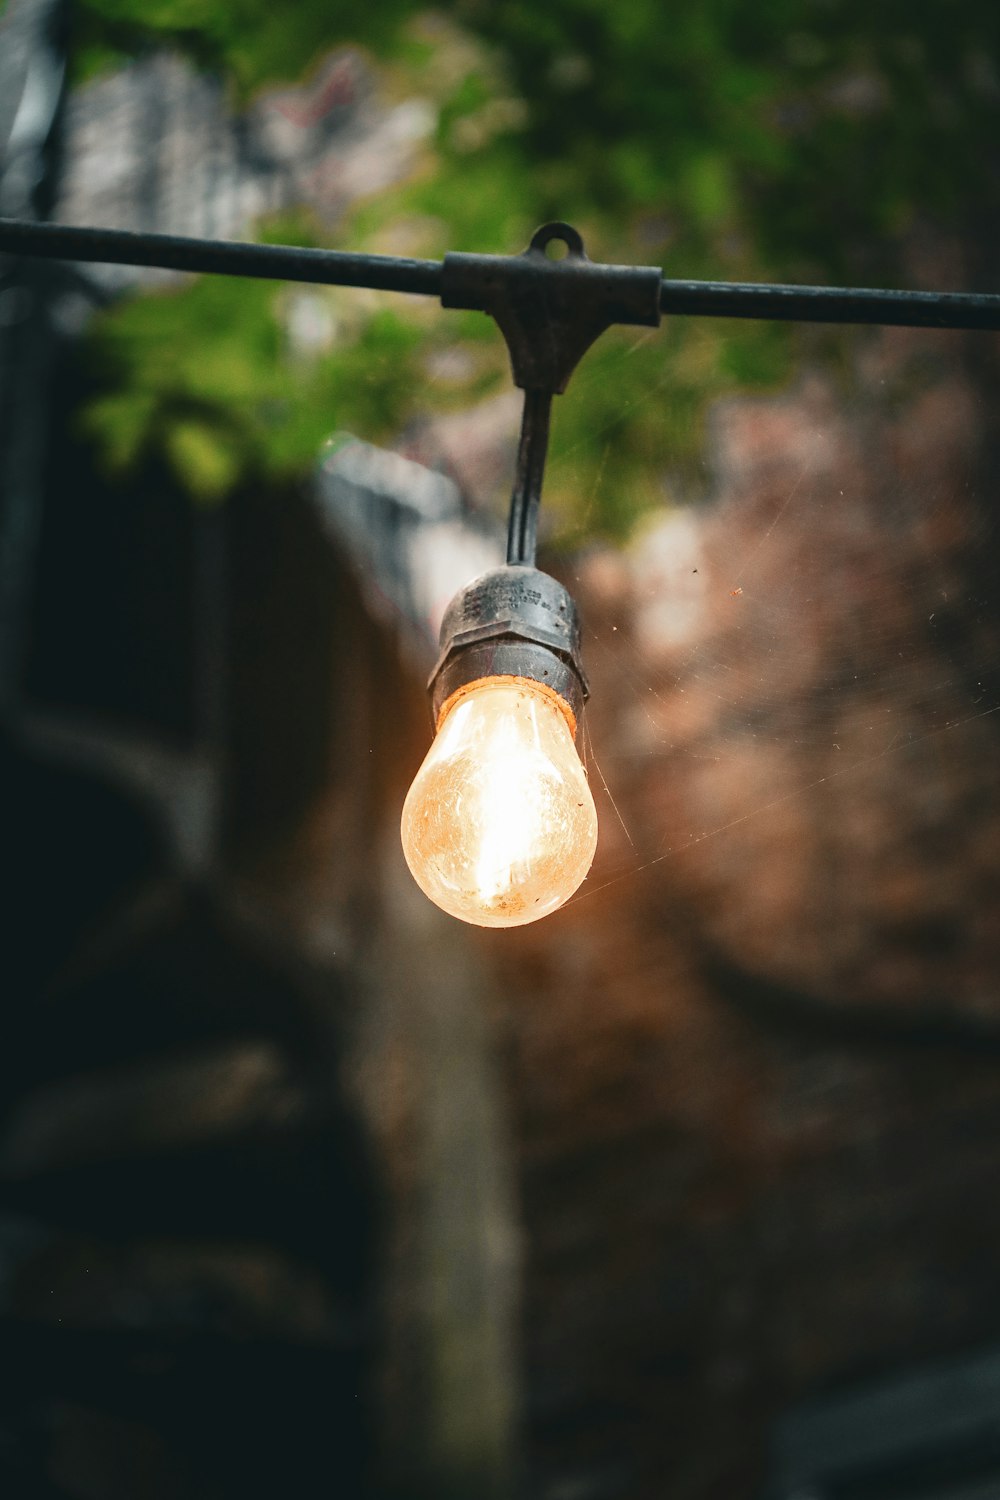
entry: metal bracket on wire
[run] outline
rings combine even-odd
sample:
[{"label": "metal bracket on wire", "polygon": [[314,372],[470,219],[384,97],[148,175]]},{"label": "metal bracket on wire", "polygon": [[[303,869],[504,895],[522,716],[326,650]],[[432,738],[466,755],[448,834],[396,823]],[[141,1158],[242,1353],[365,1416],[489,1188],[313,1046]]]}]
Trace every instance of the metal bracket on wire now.
[{"label": "metal bracket on wire", "polygon": [[[440,299],[444,307],[480,310],[492,316],[504,335],[510,354],[515,383],[522,389],[562,394],[577,363],[600,334],[616,323],[656,327],[660,322],[661,269],[592,263],[586,255],[580,233],[568,224],[554,221],[537,229],[527,249],[517,257],[456,253],[444,256]],[[548,245],[561,242],[567,249],[560,259],[547,255]]]},{"label": "metal bracket on wire", "polygon": [[[444,257],[440,298],[444,307],[479,310],[493,317],[507,342],[515,384],[525,392],[519,448],[510,512],[507,559],[510,564],[534,565],[538,514],[548,439],[552,396],[563,392],[579,360],[602,333],[615,324],[656,327],[660,324],[662,275],[659,268],[598,264],[588,260],[579,231],[566,223],[554,222],[537,229],[526,251],[515,257],[453,253]],[[548,245],[562,242],[566,253],[557,260],[547,254]]]}]

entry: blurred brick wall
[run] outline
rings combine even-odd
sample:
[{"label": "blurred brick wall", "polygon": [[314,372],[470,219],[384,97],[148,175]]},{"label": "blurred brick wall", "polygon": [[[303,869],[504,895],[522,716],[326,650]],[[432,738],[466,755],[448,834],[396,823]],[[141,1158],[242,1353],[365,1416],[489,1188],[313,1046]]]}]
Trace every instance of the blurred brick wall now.
[{"label": "blurred brick wall", "polygon": [[525,1360],[531,1493],[552,1500],[732,1500],[760,1493],[773,1421],[794,1400],[1000,1337],[1000,1213],[994,1188],[1000,1163],[1000,802],[996,671],[1000,630],[990,358],[968,338],[898,332],[860,341],[850,401],[817,376],[776,398],[732,401],[714,413],[715,497],[705,511],[667,514],[624,556],[596,555],[582,569],[580,592],[593,683],[590,735],[629,835],[598,788],[603,837],[588,893],[539,927],[483,939],[502,974],[526,1236]]}]

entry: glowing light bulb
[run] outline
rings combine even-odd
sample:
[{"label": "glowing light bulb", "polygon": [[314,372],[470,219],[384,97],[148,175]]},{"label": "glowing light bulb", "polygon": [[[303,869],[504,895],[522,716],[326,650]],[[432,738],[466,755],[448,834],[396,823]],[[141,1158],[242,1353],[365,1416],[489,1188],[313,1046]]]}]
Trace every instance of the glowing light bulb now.
[{"label": "glowing light bulb", "polygon": [[497,676],[476,680],[454,694],[444,708],[436,737],[407,795],[402,814],[402,844],[410,871],[423,892],[447,913],[477,926],[506,927],[528,923],[555,911],[576,891],[591,866],[597,843],[597,814],[587,778],[575,748],[573,716],[568,704],[554,690],[528,678]]}]

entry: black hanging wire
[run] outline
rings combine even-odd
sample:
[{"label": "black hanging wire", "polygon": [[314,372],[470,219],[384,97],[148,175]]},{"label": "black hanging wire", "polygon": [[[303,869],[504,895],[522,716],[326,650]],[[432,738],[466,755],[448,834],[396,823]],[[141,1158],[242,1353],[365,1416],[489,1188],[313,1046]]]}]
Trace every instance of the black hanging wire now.
[{"label": "black hanging wire", "polygon": [[538,517],[548,443],[552,392],[545,390],[529,390],[525,392],[520,438],[510,510],[507,552],[507,564],[534,566],[536,557]]}]

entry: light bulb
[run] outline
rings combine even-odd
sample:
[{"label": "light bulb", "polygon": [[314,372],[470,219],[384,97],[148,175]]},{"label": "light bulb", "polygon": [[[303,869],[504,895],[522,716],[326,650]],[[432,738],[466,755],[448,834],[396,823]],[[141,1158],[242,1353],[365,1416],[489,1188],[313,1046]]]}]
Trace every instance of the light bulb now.
[{"label": "light bulb", "polygon": [[597,844],[597,812],[575,745],[572,709],[557,692],[541,683],[517,676],[491,676],[462,686],[444,706],[435,739],[406,797],[402,817],[402,845],[410,871],[423,892],[447,913],[477,926],[506,927],[527,924],[556,910],[575,892],[590,868]]}]

